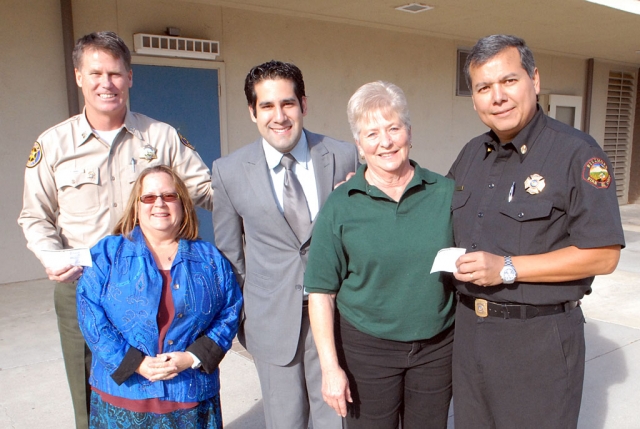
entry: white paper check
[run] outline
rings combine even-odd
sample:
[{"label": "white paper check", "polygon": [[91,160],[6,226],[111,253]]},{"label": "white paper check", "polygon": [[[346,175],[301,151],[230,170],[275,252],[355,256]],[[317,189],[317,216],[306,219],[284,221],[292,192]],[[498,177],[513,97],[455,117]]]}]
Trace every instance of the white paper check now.
[{"label": "white paper check", "polygon": [[433,263],[430,273],[441,271],[448,272],[457,272],[457,269],[455,265],[456,260],[462,255],[466,253],[466,249],[462,248],[455,248],[446,248],[439,250]]},{"label": "white paper check", "polygon": [[73,248],[75,249],[53,250],[42,250],[41,254],[44,260],[44,265],[49,268],[58,269],[69,265],[76,266],[83,266],[92,267],[92,261],[90,251],[88,248]]}]

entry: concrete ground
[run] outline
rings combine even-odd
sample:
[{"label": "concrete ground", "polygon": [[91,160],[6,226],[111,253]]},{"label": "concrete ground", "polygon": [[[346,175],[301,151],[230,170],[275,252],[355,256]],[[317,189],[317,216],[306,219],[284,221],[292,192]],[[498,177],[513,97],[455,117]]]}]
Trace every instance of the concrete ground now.
[{"label": "concrete ground", "polygon": [[[623,250],[619,266],[613,274],[596,278],[592,294],[583,300],[583,309],[587,318],[586,331],[587,352],[586,359],[586,374],[579,429],[640,429],[640,418],[637,413],[640,402],[640,287],[640,205],[621,206],[627,247]],[[0,429],[61,429],[74,427],[72,409],[61,354],[52,297],[54,287],[48,280],[0,285],[0,396]],[[247,353],[236,343],[221,364],[223,417],[227,429],[261,429],[265,427],[259,385],[255,368]],[[448,427],[453,428],[452,418]]]}]

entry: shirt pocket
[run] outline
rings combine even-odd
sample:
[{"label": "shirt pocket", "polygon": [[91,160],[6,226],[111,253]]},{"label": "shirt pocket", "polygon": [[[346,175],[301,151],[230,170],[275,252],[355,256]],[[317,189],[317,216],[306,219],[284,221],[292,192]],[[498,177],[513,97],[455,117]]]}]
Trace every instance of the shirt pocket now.
[{"label": "shirt pocket", "polygon": [[60,169],[55,172],[55,177],[58,194],[59,205],[61,212],[76,215],[87,215],[96,213],[100,206],[99,168],[86,168],[84,169]]},{"label": "shirt pocket", "polygon": [[454,228],[454,237],[457,230],[460,234],[461,233],[467,230],[464,226],[463,210],[461,210],[467,203],[470,197],[471,192],[467,190],[461,191],[455,191],[452,196],[451,205],[451,210]]},{"label": "shirt pocket", "polygon": [[500,208],[500,213],[506,217],[503,233],[507,239],[507,246],[517,246],[517,248],[511,249],[504,249],[511,252],[511,254],[536,254],[548,251],[546,243],[545,244],[553,207],[552,201],[536,197],[535,201],[505,202]]},{"label": "shirt pocket", "polygon": [[451,205],[451,212],[453,224],[453,231],[454,241],[456,246],[465,247],[471,244],[467,241],[463,240],[463,237],[469,238],[469,224],[464,219],[465,210],[460,210],[465,207],[470,197],[471,193],[469,190],[460,190],[462,191],[455,190],[452,196]]},{"label": "shirt pocket", "polygon": [[465,190],[461,191],[455,191],[452,196],[451,209],[452,213],[455,213],[459,209],[465,206],[470,196],[470,191]]},{"label": "shirt pocket", "polygon": [[135,164],[135,168],[129,169],[126,175],[127,181],[132,186],[139,176],[141,172],[148,168],[163,164],[158,160],[147,161],[142,159],[138,159]]}]

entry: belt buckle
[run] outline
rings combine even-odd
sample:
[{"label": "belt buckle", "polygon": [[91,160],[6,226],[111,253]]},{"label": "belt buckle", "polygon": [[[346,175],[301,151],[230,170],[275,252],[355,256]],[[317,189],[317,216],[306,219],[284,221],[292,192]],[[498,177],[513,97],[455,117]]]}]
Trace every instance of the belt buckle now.
[{"label": "belt buckle", "polygon": [[487,300],[483,299],[476,298],[475,301],[474,305],[475,309],[475,313],[478,317],[482,317],[483,318],[488,317],[488,305]]}]

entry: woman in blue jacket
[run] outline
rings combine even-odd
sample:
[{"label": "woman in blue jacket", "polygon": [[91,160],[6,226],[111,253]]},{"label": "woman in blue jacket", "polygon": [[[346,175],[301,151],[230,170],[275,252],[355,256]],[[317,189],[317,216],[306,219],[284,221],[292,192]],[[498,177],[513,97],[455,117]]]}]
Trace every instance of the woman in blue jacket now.
[{"label": "woman in blue jacket", "polygon": [[135,183],[125,214],[114,229],[114,235],[105,238],[91,249],[93,266],[85,269],[77,289],[78,321],[86,341],[93,354],[90,381],[92,387],[90,421],[90,428],[222,428],[219,392],[220,387],[218,365],[228,350],[237,331],[242,304],[242,296],[230,265],[214,246],[198,239],[198,222],[193,205],[183,181],[167,166],[155,166],[143,171]]}]

